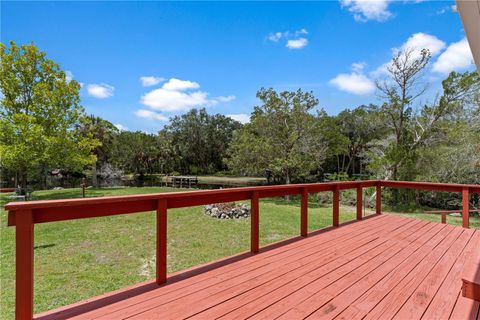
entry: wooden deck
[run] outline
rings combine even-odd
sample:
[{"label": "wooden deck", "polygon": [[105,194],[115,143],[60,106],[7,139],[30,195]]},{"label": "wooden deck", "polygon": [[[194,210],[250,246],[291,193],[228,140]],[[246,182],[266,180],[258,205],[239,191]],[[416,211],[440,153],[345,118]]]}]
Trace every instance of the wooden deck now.
[{"label": "wooden deck", "polygon": [[468,229],[384,214],[321,232],[313,233],[309,237],[279,245],[262,248],[258,254],[248,253],[170,276],[166,284],[159,286],[152,282],[142,284],[36,316],[40,319],[62,319],[66,318],[85,319],[245,319],[421,319],[479,319],[479,303],[461,296],[461,276],[466,262],[480,260],[480,230]]}]

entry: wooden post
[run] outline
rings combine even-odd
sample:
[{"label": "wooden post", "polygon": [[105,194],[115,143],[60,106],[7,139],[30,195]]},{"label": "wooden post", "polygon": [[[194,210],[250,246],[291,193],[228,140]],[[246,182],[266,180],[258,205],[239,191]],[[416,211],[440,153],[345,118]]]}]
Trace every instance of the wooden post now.
[{"label": "wooden post", "polygon": [[382,192],[381,187],[382,186],[378,185],[376,187],[376,214],[381,214],[382,206],[382,197],[381,199]]},{"label": "wooden post", "polygon": [[469,228],[469,191],[468,187],[464,187],[462,190],[462,226],[465,228]]},{"label": "wooden post", "polygon": [[159,285],[165,283],[167,280],[167,199],[159,199],[157,205],[157,212],[156,216],[157,220],[156,225],[156,235],[157,239],[156,244],[156,283]]},{"label": "wooden post", "polygon": [[362,210],[363,204],[362,200],[363,196],[363,189],[361,185],[358,185],[356,191],[356,219],[358,220],[362,220],[363,216],[362,215]]},{"label": "wooden post", "polygon": [[16,235],[16,320],[30,319],[29,320],[33,319],[34,279],[34,233],[33,214],[31,210],[15,211]]},{"label": "wooden post", "polygon": [[301,225],[300,229],[301,236],[306,237],[308,236],[308,198],[309,196],[307,188],[302,189],[301,208]]},{"label": "wooden post", "polygon": [[252,195],[251,202],[251,252],[256,254],[259,250],[259,197],[258,192],[254,191]]},{"label": "wooden post", "polygon": [[334,186],[333,195],[333,226],[335,227],[339,226],[339,213],[340,197],[340,193],[339,189],[337,185]]},{"label": "wooden post", "polygon": [[442,224],[446,224],[446,214],[448,213],[444,212],[441,212],[441,222]]}]

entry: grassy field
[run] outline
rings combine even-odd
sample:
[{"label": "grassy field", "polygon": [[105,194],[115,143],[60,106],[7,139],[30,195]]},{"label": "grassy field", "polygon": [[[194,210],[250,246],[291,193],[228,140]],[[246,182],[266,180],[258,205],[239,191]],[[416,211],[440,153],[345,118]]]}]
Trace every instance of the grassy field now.
[{"label": "grassy field", "polygon": [[[155,215],[151,212],[107,217],[35,225],[35,313],[41,312],[143,281],[154,277],[155,257]],[[203,214],[202,207],[169,210],[168,223],[168,271],[173,272],[213,260],[249,250],[250,226],[250,219],[232,220],[221,220],[208,217]],[[260,202],[260,229],[261,245],[296,236],[299,232],[299,215],[300,207],[298,201],[286,202],[281,199],[269,199]],[[0,214],[0,274],[1,288],[0,296],[0,319],[14,319],[14,276],[15,228],[6,227],[6,213],[3,209],[8,195],[2,194],[0,198],[1,209]],[[103,189],[87,189],[87,197],[100,196],[179,191],[179,189],[163,188],[105,188]],[[309,226],[311,231],[331,224],[331,208],[310,203]],[[76,198],[81,197],[81,189],[66,189],[55,191],[41,191],[32,193],[35,200],[46,199]],[[354,209],[341,207],[341,221],[354,219]]]}]

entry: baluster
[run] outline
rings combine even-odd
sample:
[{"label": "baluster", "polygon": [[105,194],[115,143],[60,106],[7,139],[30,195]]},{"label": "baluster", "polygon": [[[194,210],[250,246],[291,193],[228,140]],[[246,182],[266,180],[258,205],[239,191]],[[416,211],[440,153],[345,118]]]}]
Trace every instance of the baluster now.
[{"label": "baluster", "polygon": [[305,237],[308,236],[308,196],[309,196],[307,188],[302,189],[301,208],[301,236]]},{"label": "baluster", "polygon": [[166,199],[160,199],[157,204],[156,223],[156,235],[157,239],[156,248],[156,283],[160,285],[167,281],[167,208],[168,208]]},{"label": "baluster", "polygon": [[252,195],[251,202],[251,252],[256,254],[259,250],[259,197],[258,192],[254,191]]},{"label": "baluster", "polygon": [[381,214],[382,206],[382,192],[381,185],[379,184],[377,184],[376,189],[376,214]]},{"label": "baluster", "polygon": [[340,191],[338,185],[336,185],[334,186],[333,195],[333,226],[337,227],[338,225],[339,227],[339,216],[340,196]]},{"label": "baluster", "polygon": [[363,189],[361,185],[361,183],[358,187],[357,185],[356,194],[356,219],[358,220],[362,220],[363,216],[362,215],[362,209],[363,205],[362,201],[363,197]]},{"label": "baluster", "polygon": [[34,232],[33,215],[32,210],[20,210],[15,212],[16,236],[16,320],[33,319],[34,284]]},{"label": "baluster", "polygon": [[464,187],[462,190],[462,226],[465,228],[469,228],[469,191],[468,187]]}]

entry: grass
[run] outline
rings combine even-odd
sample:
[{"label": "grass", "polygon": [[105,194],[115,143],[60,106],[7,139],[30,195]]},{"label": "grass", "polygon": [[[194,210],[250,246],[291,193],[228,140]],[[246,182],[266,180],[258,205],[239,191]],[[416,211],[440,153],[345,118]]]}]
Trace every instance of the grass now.
[{"label": "grass", "polygon": [[[146,280],[154,278],[155,256],[155,215],[151,212],[98,218],[40,224],[35,226],[35,313],[65,305]],[[250,219],[230,220],[213,219],[204,215],[201,207],[168,210],[168,271],[173,272],[203,263],[249,250],[250,232]],[[300,206],[297,200],[289,202],[277,198],[260,201],[260,241],[262,245],[299,235]],[[14,278],[15,228],[6,227],[6,213],[2,207],[8,200],[8,195],[4,194],[0,196],[1,209],[0,214],[0,319],[14,319]],[[87,189],[87,197],[116,195],[179,191],[178,188],[117,188]],[[331,208],[311,203],[309,213],[309,228],[313,230],[331,225]],[[72,198],[81,198],[81,189],[65,189],[56,191],[40,191],[32,193],[35,200]],[[341,221],[354,219],[354,209],[341,207]]]}]

